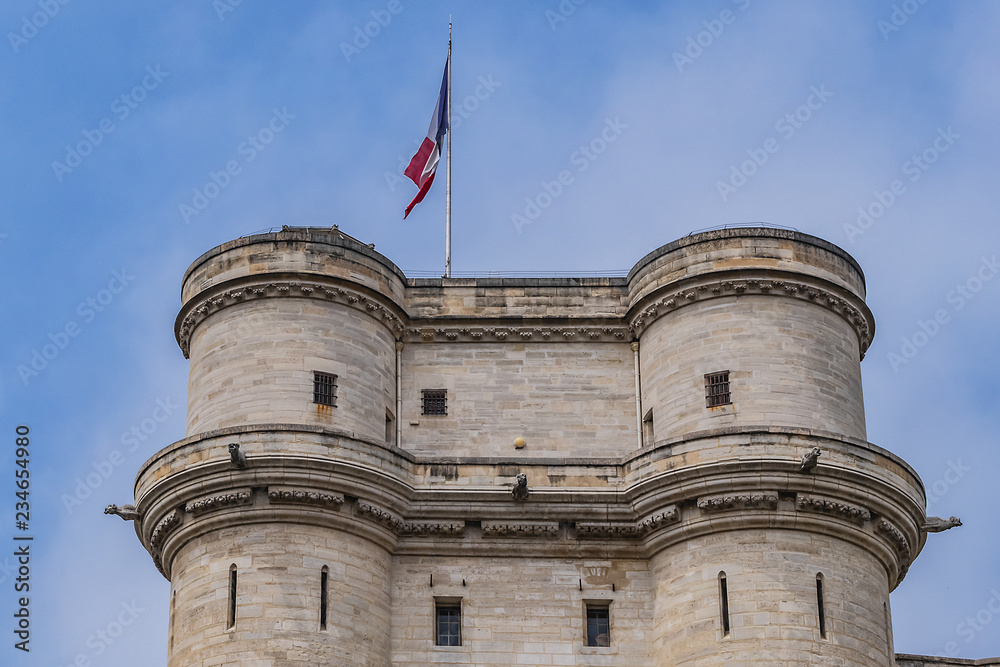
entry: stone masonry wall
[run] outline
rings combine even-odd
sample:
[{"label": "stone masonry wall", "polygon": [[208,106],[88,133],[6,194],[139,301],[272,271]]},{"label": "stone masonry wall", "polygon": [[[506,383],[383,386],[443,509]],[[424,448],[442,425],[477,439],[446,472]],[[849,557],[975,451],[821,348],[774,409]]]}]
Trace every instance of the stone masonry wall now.
[{"label": "stone masonry wall", "polygon": [[[169,667],[206,667],[218,665],[239,665],[243,667],[277,667],[288,664],[318,664],[357,667],[386,667],[389,663],[390,557],[384,549],[356,536],[307,525],[266,523],[220,529],[187,543],[178,553],[173,567],[174,616],[171,623],[172,644],[168,662]],[[321,632],[319,620],[321,567],[329,567],[329,612],[327,630]],[[235,628],[227,630],[230,565],[237,566],[237,607]]]},{"label": "stone masonry wall", "polygon": [[[390,332],[378,321],[358,311],[339,304],[310,299],[284,297],[237,304],[213,314],[195,330],[191,343],[188,403],[188,435],[230,426],[271,423],[295,423],[331,426],[353,432],[370,439],[384,441],[386,409],[395,412],[395,345]],[[313,371],[329,372],[338,375],[338,398],[336,408],[313,404]]]},{"label": "stone masonry wall", "polygon": [[[806,532],[761,529],[728,532],[692,539],[663,550],[650,560],[656,583],[656,603],[653,645],[657,664],[678,667],[717,667],[767,664],[784,667],[803,667],[807,665],[859,665],[887,667],[893,664],[888,645],[887,605],[889,592],[884,569],[869,551],[836,538]],[[722,629],[719,572],[726,573],[730,615],[730,635],[725,637]],[[823,575],[827,638],[820,637],[816,580],[818,572]]]},{"label": "stone masonry wall", "polygon": [[[802,427],[865,439],[865,424],[857,337],[842,317],[810,303],[785,298],[753,295],[721,298],[691,305],[668,314],[653,323],[641,338],[642,400],[644,410],[652,407],[655,441],[722,426],[764,425]],[[732,405],[707,409],[705,395],[705,374],[729,369]]]},{"label": "stone masonry wall", "polygon": [[[586,457],[619,456],[636,449],[635,383],[633,354],[627,343],[437,343],[433,344],[407,344],[403,350],[402,405],[402,440],[404,449],[428,456],[497,456],[514,454],[514,438],[523,437],[527,444],[517,455],[533,457]],[[448,389],[448,412],[447,416],[421,415],[421,389]]]},{"label": "stone masonry wall", "polygon": [[[647,651],[652,637],[653,590],[649,571],[644,561],[522,557],[504,555],[495,557],[463,558],[398,557],[394,559],[392,635],[392,665],[460,664],[481,667],[562,665],[566,666],[653,667]],[[433,624],[436,598],[447,601],[461,600],[463,645],[454,647],[435,646]],[[610,602],[611,647],[584,647],[586,601]]]}]

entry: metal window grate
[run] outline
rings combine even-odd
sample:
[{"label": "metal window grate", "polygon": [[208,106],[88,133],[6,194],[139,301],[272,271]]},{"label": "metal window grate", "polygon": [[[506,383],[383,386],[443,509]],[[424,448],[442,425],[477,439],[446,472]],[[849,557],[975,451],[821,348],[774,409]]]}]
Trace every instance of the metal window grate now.
[{"label": "metal window grate", "polygon": [[610,612],[609,605],[600,605],[587,604],[586,611],[587,646],[610,646]]},{"label": "metal window grate", "polygon": [[447,603],[449,604],[438,603],[436,607],[436,645],[443,646],[458,646],[462,645],[461,633],[461,611],[460,604]]},{"label": "metal window grate", "polygon": [[447,415],[447,389],[424,389],[422,392],[422,415]]},{"label": "metal window grate", "polygon": [[322,405],[332,406],[336,407],[337,376],[329,373],[314,371],[314,403]]},{"label": "metal window grate", "polygon": [[705,374],[706,396],[707,407],[713,407],[730,404],[731,400],[729,376],[729,370]]}]

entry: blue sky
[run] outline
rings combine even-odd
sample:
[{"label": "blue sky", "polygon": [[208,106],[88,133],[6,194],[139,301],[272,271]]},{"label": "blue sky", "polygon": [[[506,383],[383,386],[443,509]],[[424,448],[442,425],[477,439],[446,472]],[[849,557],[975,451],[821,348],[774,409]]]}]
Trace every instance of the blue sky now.
[{"label": "blue sky", "polygon": [[[988,607],[1000,605],[1000,532],[996,515],[1000,293],[996,154],[1000,153],[1000,3],[889,1],[533,2],[366,1],[99,3],[65,0],[7,0],[0,9],[0,134],[7,158],[0,162],[0,276],[8,286],[0,358],[2,541],[14,535],[14,438],[18,423],[31,428],[32,652],[16,652],[5,624],[0,663],[21,664],[165,665],[168,588],[128,525],[101,512],[105,504],[131,502],[135,471],[156,450],[183,437],[187,365],[172,337],[181,277],[188,264],[215,244],[280,225],[334,225],[377,248],[411,276],[442,274],[444,185],[440,181],[404,224],[400,215],[416,190],[397,173],[427,129],[446,54],[448,16],[454,18],[454,271],[625,272],[647,252],[697,229],[760,221],[818,235],[847,249],[863,266],[878,332],[863,367],[869,440],[902,456],[919,471],[932,494],[929,514],[962,517],[964,527],[933,536],[892,599],[897,651],[978,658],[1000,655],[1000,620]],[[13,624],[12,561],[0,557],[0,616]],[[551,201],[539,196],[565,170],[572,178]],[[116,638],[106,635],[120,617],[130,622]],[[614,141],[594,143],[609,126]]]}]

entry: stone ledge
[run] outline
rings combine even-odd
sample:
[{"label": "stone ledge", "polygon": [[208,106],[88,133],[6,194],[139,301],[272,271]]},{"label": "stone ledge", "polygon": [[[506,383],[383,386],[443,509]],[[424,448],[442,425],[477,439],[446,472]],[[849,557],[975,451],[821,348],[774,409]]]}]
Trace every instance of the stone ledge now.
[{"label": "stone ledge", "polygon": [[927,656],[896,653],[896,663],[898,667],[929,667],[936,665],[948,667],[971,666],[981,666],[985,667],[1000,666],[1000,657],[974,660],[970,659],[950,658],[945,657]]}]

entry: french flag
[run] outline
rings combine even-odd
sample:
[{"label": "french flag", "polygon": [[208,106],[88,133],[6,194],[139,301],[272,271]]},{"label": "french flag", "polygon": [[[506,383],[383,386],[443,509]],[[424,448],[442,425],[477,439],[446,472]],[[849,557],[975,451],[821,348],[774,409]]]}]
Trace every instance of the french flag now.
[{"label": "french flag", "polygon": [[418,193],[405,210],[404,219],[408,216],[414,206],[422,201],[433,183],[436,170],[442,153],[444,142],[444,136],[449,129],[448,106],[450,92],[448,87],[450,62],[450,57],[446,63],[439,96],[435,110],[427,134],[417,152],[413,157],[404,172],[419,188]]}]

